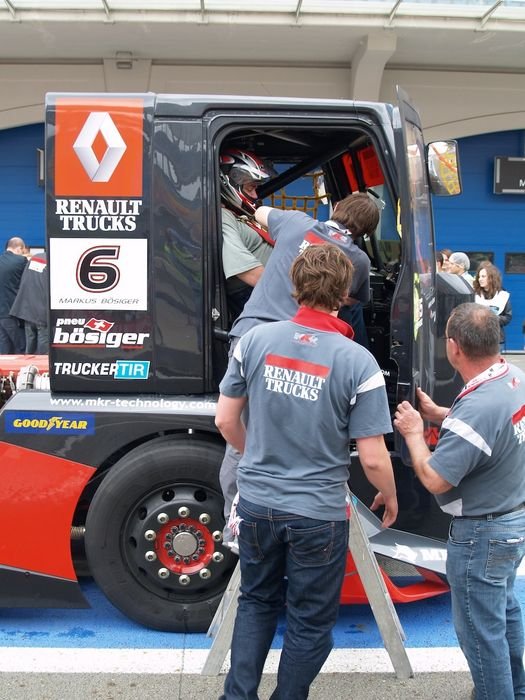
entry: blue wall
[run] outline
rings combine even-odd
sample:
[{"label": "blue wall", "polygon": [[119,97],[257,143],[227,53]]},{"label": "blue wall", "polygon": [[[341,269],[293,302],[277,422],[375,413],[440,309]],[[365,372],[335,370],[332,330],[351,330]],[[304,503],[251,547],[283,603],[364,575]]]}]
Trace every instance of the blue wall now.
[{"label": "blue wall", "polygon": [[522,350],[524,346],[522,325],[525,320],[525,274],[505,274],[505,253],[525,252],[525,195],[493,195],[494,156],[525,156],[525,130],[487,134],[459,139],[459,151],[463,190],[462,194],[456,197],[444,198],[436,197],[433,199],[437,248],[449,248],[455,251],[493,251],[494,263],[502,273],[503,287],[510,292],[514,318],[506,328],[506,350]]},{"label": "blue wall", "polygon": [[0,130],[0,250],[4,249],[5,242],[12,236],[21,236],[29,247],[43,247],[45,234],[44,201],[44,188],[39,186],[37,180],[37,148],[44,149],[44,124],[38,124],[6,130]]}]

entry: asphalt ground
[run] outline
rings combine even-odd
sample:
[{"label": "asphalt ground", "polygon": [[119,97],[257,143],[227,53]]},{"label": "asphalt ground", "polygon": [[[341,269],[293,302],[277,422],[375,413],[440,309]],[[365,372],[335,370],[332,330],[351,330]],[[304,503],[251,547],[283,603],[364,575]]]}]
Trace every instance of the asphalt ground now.
[{"label": "asphalt ground", "polygon": [[[105,600],[93,583],[82,584],[92,606],[91,610],[0,610],[0,700],[146,700],[160,698],[183,700],[205,700],[218,698],[222,691],[227,660],[219,677],[207,677],[199,675],[211,642],[203,635],[170,635],[143,629],[126,619]],[[368,606],[344,606],[335,633],[335,647],[322,672],[311,687],[310,700],[356,700],[447,699],[469,700],[472,686],[469,674],[452,629],[449,595],[396,607],[406,638],[405,645],[415,676],[407,680],[397,679]],[[260,700],[268,700],[275,684],[275,672],[282,636],[281,628],[277,633],[260,689]],[[525,371],[525,352],[505,356]],[[523,607],[525,603],[525,576],[520,576],[517,586]]]}]

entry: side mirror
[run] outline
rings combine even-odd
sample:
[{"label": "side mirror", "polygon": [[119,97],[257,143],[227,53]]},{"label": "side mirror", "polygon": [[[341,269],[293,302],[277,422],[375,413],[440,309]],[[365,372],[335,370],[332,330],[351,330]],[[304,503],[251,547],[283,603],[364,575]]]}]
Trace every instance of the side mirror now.
[{"label": "side mirror", "polygon": [[432,142],[427,145],[427,167],[431,192],[435,195],[442,196],[452,196],[460,194],[462,190],[459,168],[459,161],[458,146],[456,141],[440,141]]}]

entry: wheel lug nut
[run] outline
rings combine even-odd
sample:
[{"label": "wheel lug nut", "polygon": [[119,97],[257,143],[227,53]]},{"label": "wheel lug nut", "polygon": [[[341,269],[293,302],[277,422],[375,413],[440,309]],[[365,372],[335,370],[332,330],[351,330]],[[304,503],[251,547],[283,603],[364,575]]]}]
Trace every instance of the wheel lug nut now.
[{"label": "wheel lug nut", "polygon": [[199,576],[203,579],[207,579],[211,577],[211,573],[209,569],[205,568],[204,568],[199,571]]},{"label": "wheel lug nut", "polygon": [[157,558],[157,556],[155,552],[153,551],[148,551],[145,553],[145,557],[146,561],[151,562],[156,560]]},{"label": "wheel lug nut", "polygon": [[200,530],[196,530],[195,534],[197,538],[202,538],[202,531]]},{"label": "wheel lug nut", "polygon": [[181,532],[185,532],[187,530],[187,526],[183,523],[184,524],[181,524],[179,529],[180,529]]},{"label": "wheel lug nut", "polygon": [[212,535],[213,540],[217,542],[221,541],[223,536],[221,531],[217,531],[219,530],[215,531],[214,531]]},{"label": "wheel lug nut", "polygon": [[168,522],[169,518],[169,516],[165,513],[159,513],[157,517],[157,521],[161,524],[164,524]]},{"label": "wheel lug nut", "polygon": [[195,527],[191,525],[188,527],[188,531],[192,533],[195,533]]},{"label": "wheel lug nut", "polygon": [[174,559],[176,563],[180,563],[181,561],[181,559],[180,555],[176,555]]},{"label": "wheel lug nut", "polygon": [[182,575],[178,577],[180,578],[178,580],[180,585],[185,586],[189,585],[191,580],[189,576],[185,574]]},{"label": "wheel lug nut", "polygon": [[199,547],[197,551],[199,555],[200,554],[203,554],[205,550],[204,547]]},{"label": "wheel lug nut", "polygon": [[223,561],[224,559],[224,555],[220,552],[214,552],[212,556],[213,561],[217,563],[219,563]]},{"label": "wheel lug nut", "polygon": [[183,563],[185,564],[189,564],[191,560],[190,561],[190,557],[186,556],[184,557],[183,558]]},{"label": "wheel lug nut", "polygon": [[199,555],[196,553],[194,554],[193,554],[191,558],[192,558],[193,561],[197,561],[199,559]]},{"label": "wheel lug nut", "polygon": [[163,546],[164,548],[168,550],[171,549],[172,543],[171,545],[171,541],[166,541]]},{"label": "wheel lug nut", "polygon": [[177,526],[173,526],[170,531],[170,532],[172,535],[176,535],[178,531],[179,528]]},{"label": "wheel lug nut", "polygon": [[208,524],[211,520],[211,518],[209,514],[207,513],[201,513],[199,516],[199,521],[203,524]]},{"label": "wheel lug nut", "polygon": [[189,508],[185,506],[183,506],[178,509],[178,514],[181,518],[185,518],[189,516],[190,512]]},{"label": "wheel lug nut", "polygon": [[169,570],[168,569],[163,567],[158,570],[158,574],[159,578],[164,579],[168,578],[170,574]]},{"label": "wheel lug nut", "polygon": [[205,546],[206,543],[204,539],[202,538],[198,540],[199,547],[200,546]]},{"label": "wheel lug nut", "polygon": [[173,557],[174,555],[174,551],[173,549],[169,549],[167,552],[168,556]]},{"label": "wheel lug nut", "polygon": [[153,530],[147,530],[144,534],[145,539],[148,541],[152,541],[156,539],[156,532]]}]

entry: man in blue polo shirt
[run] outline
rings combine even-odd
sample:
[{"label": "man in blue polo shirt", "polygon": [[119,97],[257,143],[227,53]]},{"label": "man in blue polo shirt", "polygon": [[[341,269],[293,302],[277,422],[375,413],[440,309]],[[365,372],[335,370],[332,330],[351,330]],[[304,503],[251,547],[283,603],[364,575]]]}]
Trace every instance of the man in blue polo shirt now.
[{"label": "man in blue polo shirt", "polygon": [[[446,330],[446,357],[466,383],[450,409],[436,405],[423,391],[418,392],[420,413],[404,402],[398,406],[394,423],[407,442],[415,471],[421,482],[436,498],[442,509],[453,516],[447,546],[447,576],[451,588],[453,620],[460,645],[467,659],[475,686],[472,698],[476,700],[511,700],[525,697],[524,636],[520,606],[514,592],[515,576],[525,552],[525,374],[501,358],[499,352],[500,328],[498,318],[491,310],[473,302],[456,307],[449,318]],[[424,442],[422,417],[442,426],[435,453],[430,453]]]},{"label": "man in blue polo shirt", "polygon": [[[242,454],[238,475],[239,499],[237,510],[241,580],[241,593],[231,649],[231,668],[225,683],[223,700],[256,700],[259,682],[281,610],[286,603],[286,630],[273,700],[301,700],[308,697],[309,688],[332,648],[332,628],[336,621],[348,547],[346,498],[349,469],[349,441],[355,438],[360,460],[367,478],[379,491],[374,504],[385,504],[384,526],[392,525],[398,515],[392,464],[382,436],[392,430],[383,376],[372,354],[351,340],[352,328],[335,316],[352,283],[352,265],[342,250],[330,243],[307,247],[292,265],[291,276],[299,309],[291,320],[262,324],[246,332],[238,341],[221,387],[215,422],[226,440]],[[240,414],[248,402],[251,415],[247,430]]]},{"label": "man in blue polo shirt", "polygon": [[[379,211],[375,202],[365,193],[357,192],[346,197],[336,204],[331,219],[325,222],[316,220],[301,211],[285,211],[266,206],[259,207],[254,214],[257,222],[267,228],[270,235],[275,242],[275,248],[265,267],[264,273],[259,280],[243,310],[230,331],[232,350],[240,337],[256,325],[290,319],[297,311],[298,305],[294,297],[290,275],[290,268],[297,255],[306,248],[324,243],[332,243],[341,249],[353,265],[352,281],[342,303],[347,304],[356,302],[368,303],[370,295],[370,261],[366,253],[354,241],[362,236],[374,233],[379,221]],[[225,515],[227,519],[232,501],[237,489],[237,471],[239,456],[232,446],[227,445],[220,472],[220,480],[225,502]],[[225,528],[224,539],[225,546],[232,546],[232,536],[229,528]]]},{"label": "man in blue polo shirt", "polygon": [[370,298],[370,260],[366,253],[354,242],[366,234],[373,234],[379,221],[379,211],[375,203],[368,194],[357,192],[346,197],[336,204],[331,219],[325,222],[319,221],[300,211],[275,209],[267,206],[259,207],[254,214],[257,222],[266,227],[275,243],[274,251],[266,265],[264,274],[259,281],[243,311],[232,327],[230,334],[231,338],[240,337],[248,330],[258,324],[288,319],[297,312],[297,304],[293,297],[289,273],[291,265],[298,254],[308,246],[328,242],[340,247],[352,263],[354,270],[351,287],[344,303],[355,302],[367,303]]}]

